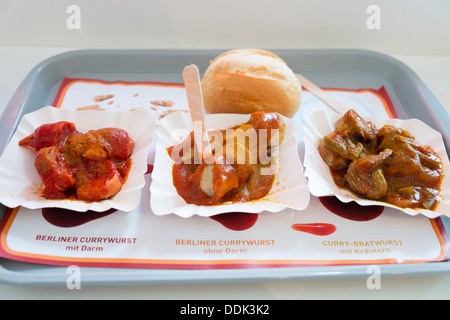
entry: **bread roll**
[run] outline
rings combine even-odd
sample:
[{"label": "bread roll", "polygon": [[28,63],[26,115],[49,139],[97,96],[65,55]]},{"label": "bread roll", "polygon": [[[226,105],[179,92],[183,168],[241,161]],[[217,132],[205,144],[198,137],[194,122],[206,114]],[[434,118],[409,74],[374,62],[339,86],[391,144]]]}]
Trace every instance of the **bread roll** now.
[{"label": "bread roll", "polygon": [[294,116],[300,106],[302,90],[300,83],[293,72],[281,58],[268,51],[256,49],[238,49],[223,53],[214,59],[207,68],[201,82],[205,109],[211,113],[235,113],[248,114],[258,111],[274,111],[290,118]]}]

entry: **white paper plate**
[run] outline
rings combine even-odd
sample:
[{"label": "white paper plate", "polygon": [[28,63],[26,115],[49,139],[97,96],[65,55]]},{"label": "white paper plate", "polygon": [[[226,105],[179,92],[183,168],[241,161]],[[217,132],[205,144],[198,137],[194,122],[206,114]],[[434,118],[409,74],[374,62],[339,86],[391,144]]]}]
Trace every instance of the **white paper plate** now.
[{"label": "white paper plate", "polygon": [[[175,214],[182,217],[189,217],[196,215],[207,217],[226,212],[243,212],[258,213],[264,211],[278,212],[286,208],[301,210],[305,209],[309,203],[310,196],[306,179],[303,174],[303,168],[297,152],[297,142],[295,138],[295,129],[293,123],[285,117],[286,127],[286,133],[284,141],[280,147],[279,171],[269,194],[260,199],[249,202],[211,206],[200,206],[186,203],[178,194],[173,184],[172,177],[172,170],[173,162],[167,152],[167,148],[181,142],[193,128],[190,115],[182,112],[176,112],[162,119],[157,130],[157,136],[155,160],[150,189],[152,211],[157,215]],[[206,116],[206,129],[220,129],[247,122],[250,115],[232,114],[212,114]],[[174,133],[184,131],[184,135],[173,141]]]},{"label": "white paper plate", "polygon": [[[147,152],[152,143],[152,134],[156,128],[155,118],[149,113],[142,111],[132,111],[112,112],[88,110],[84,111],[78,111],[59,109],[49,106],[25,115],[22,119],[16,131],[0,159],[0,202],[9,207],[23,206],[32,209],[48,207],[55,207],[69,209],[77,211],[104,211],[112,208],[125,211],[131,211],[140,203],[141,190],[145,184],[144,174],[147,170]],[[42,181],[34,166],[36,152],[19,146],[18,142],[25,137],[33,133],[36,128],[43,124],[56,122],[58,121],[70,121],[75,123],[77,130],[84,133],[90,130],[111,127],[120,128],[126,130],[135,143],[131,157],[133,162],[126,182],[119,193],[110,199],[103,200],[98,202],[90,202],[71,200],[48,200],[38,195],[36,191]]]},{"label": "white paper plate", "polygon": [[373,122],[376,127],[379,128],[386,124],[395,126],[406,130],[413,134],[417,141],[423,145],[432,147],[432,149],[438,153],[443,162],[444,178],[442,182],[440,195],[442,200],[435,211],[420,209],[401,208],[387,203],[378,201],[363,199],[359,197],[347,190],[337,187],[333,180],[328,167],[322,159],[317,150],[319,139],[333,131],[334,131],[334,123],[343,115],[321,111],[308,115],[304,125],[305,157],[304,163],[305,167],[305,175],[308,179],[310,190],[313,195],[318,197],[334,195],[343,202],[347,202],[354,201],[363,206],[370,205],[380,205],[395,208],[404,212],[410,215],[416,215],[421,214],[430,218],[434,218],[440,216],[450,216],[450,165],[443,140],[441,134],[422,122],[416,119],[403,120],[397,119],[383,119],[367,117],[363,119]]}]

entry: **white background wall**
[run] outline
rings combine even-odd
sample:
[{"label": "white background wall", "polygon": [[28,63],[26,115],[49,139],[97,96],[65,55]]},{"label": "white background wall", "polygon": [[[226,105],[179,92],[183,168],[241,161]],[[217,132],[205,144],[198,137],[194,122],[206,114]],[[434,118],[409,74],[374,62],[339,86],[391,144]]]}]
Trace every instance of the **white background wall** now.
[{"label": "white background wall", "polygon": [[[444,0],[293,0],[93,0],[0,0],[0,45],[73,47],[82,48],[222,48],[254,47],[271,49],[284,48],[362,48],[392,54],[450,55],[450,0]],[[66,12],[69,5],[77,5],[80,9],[80,29],[70,30],[66,24],[71,15]],[[371,15],[366,10],[371,4],[380,7],[380,29],[369,29],[366,24]]]}]

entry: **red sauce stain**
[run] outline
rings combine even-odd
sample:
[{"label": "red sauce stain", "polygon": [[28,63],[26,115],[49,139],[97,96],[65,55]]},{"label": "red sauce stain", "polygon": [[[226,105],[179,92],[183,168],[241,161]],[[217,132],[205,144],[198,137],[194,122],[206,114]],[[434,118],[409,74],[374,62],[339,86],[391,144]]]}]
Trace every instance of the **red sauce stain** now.
[{"label": "red sauce stain", "polygon": [[291,226],[294,230],[302,232],[308,233],[319,236],[326,236],[331,234],[335,232],[337,229],[335,225],[326,223],[307,223],[305,224],[294,224]]},{"label": "red sauce stain", "polygon": [[[67,209],[59,208],[42,208],[42,214],[45,220],[51,224],[55,226],[66,228],[74,227],[82,225],[86,223],[109,215],[112,213],[118,211],[115,209],[110,209],[106,211],[102,212],[98,212],[89,210],[85,212],[80,212]],[[152,173],[153,169],[153,165],[148,164],[146,174]]]},{"label": "red sauce stain", "polygon": [[83,212],[79,212],[67,209],[57,208],[42,208],[42,214],[45,220],[51,224],[58,227],[68,228],[73,227],[79,226],[91,221],[104,217],[118,210],[112,209],[102,212],[89,211]]},{"label": "red sauce stain", "polygon": [[235,212],[225,213],[212,216],[210,218],[220,223],[225,227],[231,230],[237,231],[241,231],[246,230],[252,227],[256,222],[258,218],[258,214],[253,213]]},{"label": "red sauce stain", "polygon": [[335,214],[343,218],[354,221],[369,221],[375,219],[383,213],[384,207],[382,206],[362,206],[353,201],[348,203],[344,203],[340,201],[340,200],[333,196],[328,196],[326,197],[319,197],[320,202],[330,211]]}]

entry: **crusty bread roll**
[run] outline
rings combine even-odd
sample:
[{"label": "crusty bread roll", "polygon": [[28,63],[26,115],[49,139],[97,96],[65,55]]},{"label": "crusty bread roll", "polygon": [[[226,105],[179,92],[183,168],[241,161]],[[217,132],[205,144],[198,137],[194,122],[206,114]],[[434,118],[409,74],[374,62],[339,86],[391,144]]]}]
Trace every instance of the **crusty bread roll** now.
[{"label": "crusty bread roll", "polygon": [[205,109],[211,113],[235,113],[248,114],[258,111],[274,111],[290,118],[294,116],[300,106],[302,90],[300,83],[293,72],[281,58],[268,51],[256,49],[238,49],[225,52],[214,59],[207,68],[201,82]]}]

